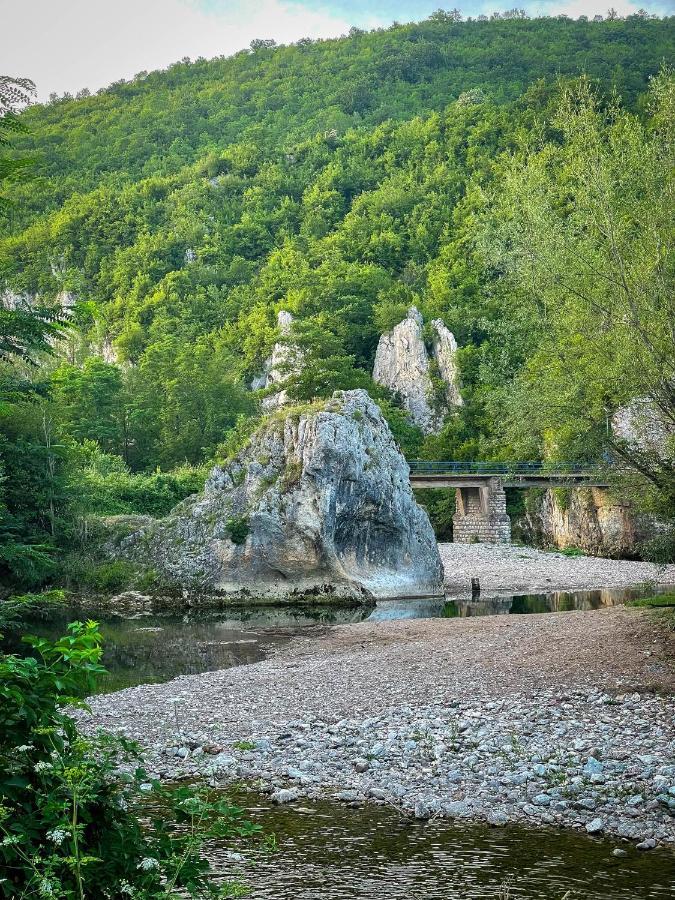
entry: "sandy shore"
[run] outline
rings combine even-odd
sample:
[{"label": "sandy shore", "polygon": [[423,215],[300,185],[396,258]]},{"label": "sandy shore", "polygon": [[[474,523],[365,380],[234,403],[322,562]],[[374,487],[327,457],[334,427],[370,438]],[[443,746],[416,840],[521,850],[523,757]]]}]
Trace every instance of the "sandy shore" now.
[{"label": "sandy shore", "polygon": [[586,556],[570,557],[558,553],[511,545],[464,544],[440,543],[439,550],[445,571],[445,583],[448,593],[461,596],[470,593],[471,577],[479,577],[483,593],[491,594],[510,594],[535,593],[562,590],[587,590],[607,588],[625,588],[643,584],[675,585],[675,565],[658,567],[650,563],[628,560],[616,560]]},{"label": "sandy shore", "polygon": [[207,775],[225,783],[251,778],[280,802],[290,802],[302,796],[332,795],[345,802],[371,801],[392,804],[420,818],[435,816],[484,820],[499,825],[513,820],[562,826],[629,839],[645,849],[659,843],[675,844],[675,783],[672,636],[656,628],[648,613],[620,608],[587,612],[445,620],[413,620],[334,627],[321,639],[298,640],[277,656],[251,666],[179,678],[166,684],[142,686],[93,699],[93,724],[123,731],[149,747],[151,768],[161,777]]}]

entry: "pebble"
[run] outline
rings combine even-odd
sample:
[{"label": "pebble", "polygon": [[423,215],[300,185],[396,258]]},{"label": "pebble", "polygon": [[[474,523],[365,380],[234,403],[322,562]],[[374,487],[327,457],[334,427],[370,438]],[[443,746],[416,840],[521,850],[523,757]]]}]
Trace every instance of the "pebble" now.
[{"label": "pebble", "polygon": [[[546,824],[622,838],[648,850],[653,845],[675,846],[675,770],[672,696],[628,690],[634,675],[611,674],[618,696],[587,683],[581,674],[560,684],[546,672],[514,682],[513,673],[500,670],[500,688],[467,677],[444,663],[445,644],[437,640],[401,643],[401,668],[389,657],[386,673],[377,675],[382,646],[348,651],[340,664],[311,655],[267,660],[250,667],[177,679],[169,685],[146,686],[91,699],[96,716],[87,723],[114,729],[146,744],[149,778],[208,777],[214,784],[261,783],[276,804],[332,796],[345,803],[385,802],[412,816],[481,821],[500,826],[511,823]],[[166,698],[178,694],[185,697],[182,714],[192,731],[176,729],[175,702]],[[517,646],[521,638],[517,624],[499,626]],[[284,683],[272,702],[256,687]],[[530,617],[544,633],[558,617]],[[487,656],[496,632],[476,629],[484,643]],[[308,693],[308,679],[295,679],[304,666],[311,670],[314,688]],[[350,684],[359,684],[359,694],[349,695]],[[236,749],[244,743],[254,751]],[[373,683],[373,671],[382,681]]]},{"label": "pebble", "polygon": [[[263,783],[275,804],[292,803],[302,797],[316,798],[327,795],[350,806],[368,800],[395,805],[422,821],[435,817],[482,820],[496,827],[522,822],[582,828],[587,834],[612,834],[628,839],[645,851],[660,843],[675,845],[673,739],[670,702],[660,697],[628,697],[620,704],[604,705],[604,693],[595,689],[566,690],[525,695],[511,694],[508,699],[489,702],[461,700],[415,707],[403,705],[360,720],[285,722],[274,735],[267,726],[266,737],[249,734],[246,742],[255,745],[255,752],[237,751],[222,728],[212,728],[210,735],[194,733],[178,744],[174,735],[155,745],[157,768],[169,778],[185,773],[210,775],[223,783],[250,780]],[[195,750],[211,745],[221,751],[216,754],[195,754]],[[645,732],[628,723],[638,721],[649,724]],[[593,710],[602,705],[602,717]]]},{"label": "pebble", "polygon": [[604,820],[598,817],[594,819],[589,822],[585,826],[587,833],[592,834],[601,833],[604,829]]},{"label": "pebble", "polygon": [[279,805],[291,803],[298,799],[301,793],[296,789],[281,789],[274,792],[271,796],[271,801]]},{"label": "pebble", "polygon": [[650,850],[656,847],[656,840],[652,838],[648,838],[638,843],[636,846],[637,849],[643,851]]}]

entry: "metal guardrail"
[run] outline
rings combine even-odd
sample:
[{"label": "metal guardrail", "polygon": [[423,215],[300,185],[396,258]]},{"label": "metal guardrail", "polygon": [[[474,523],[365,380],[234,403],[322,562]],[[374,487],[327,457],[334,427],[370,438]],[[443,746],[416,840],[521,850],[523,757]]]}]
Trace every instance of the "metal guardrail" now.
[{"label": "metal guardrail", "polygon": [[545,463],[536,461],[504,462],[460,461],[437,461],[413,460],[409,462],[411,475],[476,475],[513,476],[523,475],[560,476],[586,476],[598,474],[599,469],[591,464],[584,464],[577,462],[567,462]]}]

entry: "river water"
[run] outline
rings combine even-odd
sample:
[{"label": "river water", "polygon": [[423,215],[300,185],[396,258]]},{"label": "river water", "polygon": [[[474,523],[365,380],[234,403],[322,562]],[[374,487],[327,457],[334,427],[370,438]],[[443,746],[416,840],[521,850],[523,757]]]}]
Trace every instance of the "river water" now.
[{"label": "river water", "polygon": [[251,900],[476,900],[650,900],[669,900],[675,895],[675,856],[667,851],[642,853],[625,844],[627,855],[619,859],[611,855],[616,843],[551,829],[503,828],[452,824],[439,820],[425,824],[401,816],[397,811],[376,805],[347,808],[328,801],[304,802],[302,806],[271,806],[257,797],[248,801],[251,817],[276,836],[277,852],[243,853],[240,861],[224,848],[214,855],[218,870],[229,877],[238,874],[251,888]]},{"label": "river water", "polygon": [[[214,862],[223,876],[239,875],[250,887],[252,900],[548,900],[663,900],[675,896],[675,856],[665,850],[642,854],[625,844],[628,855],[617,859],[610,853],[617,844],[567,832],[513,827],[495,829],[443,822],[419,823],[381,805],[350,808],[326,801],[271,808],[263,798],[250,794],[238,799],[277,841],[277,852],[249,852],[245,847],[235,861],[229,848],[214,848]],[[370,607],[344,608],[327,607],[303,608],[253,606],[223,611],[192,610],[184,614],[138,613],[128,617],[97,613],[105,640],[104,663],[109,671],[98,688],[103,693],[142,683],[165,681],[179,675],[221,669],[259,661],[280,648],[294,636],[316,634],[333,625],[369,620],[539,613],[601,608],[638,596],[640,591],[590,591],[494,597],[384,601]],[[51,638],[62,634],[68,621],[85,615],[64,607],[28,624],[30,630]]]},{"label": "river water", "polygon": [[47,617],[27,621],[27,630],[52,639],[64,633],[67,623],[78,618],[94,618],[99,621],[104,639],[104,664],[109,672],[99,681],[98,692],[105,693],[140,684],[166,681],[184,674],[196,674],[260,661],[298,635],[308,636],[332,625],[411,618],[426,618],[561,612],[578,609],[596,609],[621,603],[645,592],[637,588],[486,597],[409,599],[380,601],[370,606],[346,607],[324,606],[308,607],[266,606],[234,607],[219,611],[191,609],[182,614],[142,612],[116,615],[107,610],[81,612],[67,606],[51,608]]}]

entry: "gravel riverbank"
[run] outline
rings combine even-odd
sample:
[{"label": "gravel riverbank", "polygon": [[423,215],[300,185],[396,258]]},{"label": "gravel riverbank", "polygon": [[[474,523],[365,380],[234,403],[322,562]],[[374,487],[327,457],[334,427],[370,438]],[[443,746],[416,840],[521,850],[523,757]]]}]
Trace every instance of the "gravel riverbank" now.
[{"label": "gravel riverbank", "polygon": [[162,778],[205,774],[223,784],[244,779],[255,780],[279,802],[290,802],[303,796],[334,796],[346,803],[369,801],[390,804],[421,819],[437,816],[488,821],[496,825],[514,821],[561,826],[630,840],[645,850],[658,843],[675,845],[675,781],[672,640],[641,611],[613,608],[589,612],[444,620],[413,620],[338,626],[319,639],[300,639],[273,658],[249,666],[179,678],[166,684],[142,686],[92,699],[93,715],[87,724],[120,730],[148,747],[150,768]]},{"label": "gravel riverbank", "polygon": [[650,563],[631,560],[618,560],[587,556],[567,556],[561,553],[511,545],[465,544],[440,543],[439,549],[445,572],[445,585],[447,592],[460,595],[470,592],[471,577],[479,577],[483,592],[490,594],[515,594],[548,592],[562,590],[584,590],[626,588],[642,584],[675,585],[675,565],[658,567]]}]

